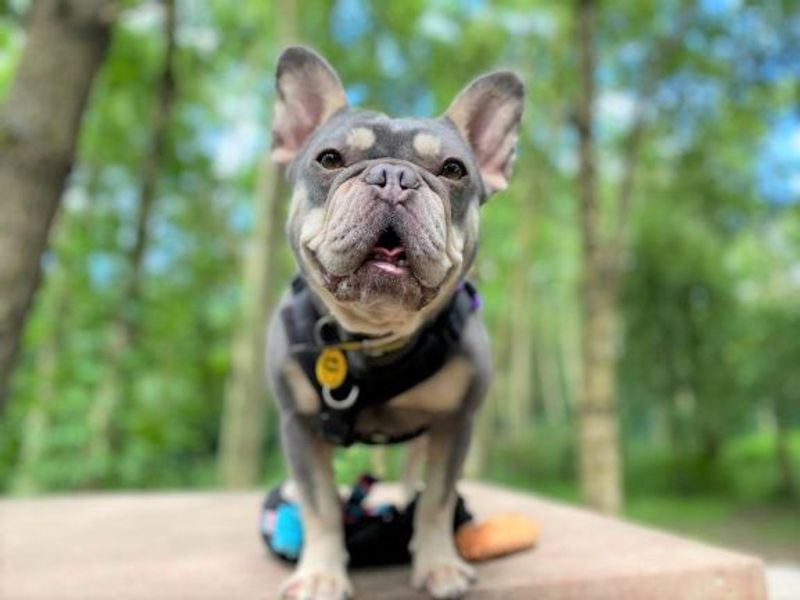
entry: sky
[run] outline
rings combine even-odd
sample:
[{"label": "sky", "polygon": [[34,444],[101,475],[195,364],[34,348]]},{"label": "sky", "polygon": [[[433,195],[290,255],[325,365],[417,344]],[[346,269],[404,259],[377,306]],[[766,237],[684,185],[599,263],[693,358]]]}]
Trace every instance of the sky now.
[{"label": "sky", "polygon": [[800,201],[800,110],[793,113],[789,112],[779,115],[774,119],[769,131],[761,145],[761,152],[757,165],[757,175],[761,194],[770,202],[781,205]]}]

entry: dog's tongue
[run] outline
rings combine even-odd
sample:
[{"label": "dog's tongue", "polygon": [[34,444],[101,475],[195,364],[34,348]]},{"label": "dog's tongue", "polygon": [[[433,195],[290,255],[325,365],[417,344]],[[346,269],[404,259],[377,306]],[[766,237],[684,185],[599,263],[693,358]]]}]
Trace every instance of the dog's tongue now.
[{"label": "dog's tongue", "polygon": [[390,249],[385,247],[379,246],[375,246],[373,250],[373,254],[388,258],[389,259],[393,259],[404,253],[405,250],[403,246],[399,245]]},{"label": "dog's tongue", "polygon": [[399,237],[394,230],[389,229],[382,234],[373,247],[370,257],[370,263],[384,271],[396,275],[401,275],[408,272],[405,254],[405,249]]}]

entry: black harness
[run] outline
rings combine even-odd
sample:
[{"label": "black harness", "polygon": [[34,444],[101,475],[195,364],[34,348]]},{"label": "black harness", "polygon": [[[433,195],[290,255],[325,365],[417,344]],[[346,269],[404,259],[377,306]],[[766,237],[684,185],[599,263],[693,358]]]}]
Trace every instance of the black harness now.
[{"label": "black harness", "polygon": [[377,356],[368,355],[361,351],[347,351],[346,376],[343,383],[332,390],[321,384],[317,376],[317,362],[326,347],[335,347],[345,341],[337,339],[339,330],[329,316],[320,315],[305,281],[298,275],[292,283],[292,300],[282,311],[281,315],[289,342],[291,353],[322,400],[317,418],[318,430],[328,442],[341,446],[349,446],[354,443],[381,444],[402,442],[424,433],[425,428],[395,437],[381,435],[361,436],[354,431],[359,412],[366,407],[381,405],[432,376],[453,356],[468,316],[479,308],[480,300],[476,288],[468,281],[460,282],[454,295],[445,308],[407,343],[401,349]]}]

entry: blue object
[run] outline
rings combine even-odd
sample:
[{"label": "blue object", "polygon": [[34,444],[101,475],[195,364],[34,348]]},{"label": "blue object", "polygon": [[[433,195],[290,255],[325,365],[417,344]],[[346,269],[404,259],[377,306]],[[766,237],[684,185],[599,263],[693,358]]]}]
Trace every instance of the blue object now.
[{"label": "blue object", "polygon": [[274,551],[284,556],[290,560],[298,560],[303,541],[303,529],[299,511],[297,505],[290,503],[286,503],[277,507],[275,518],[274,528],[272,532],[271,545]]}]

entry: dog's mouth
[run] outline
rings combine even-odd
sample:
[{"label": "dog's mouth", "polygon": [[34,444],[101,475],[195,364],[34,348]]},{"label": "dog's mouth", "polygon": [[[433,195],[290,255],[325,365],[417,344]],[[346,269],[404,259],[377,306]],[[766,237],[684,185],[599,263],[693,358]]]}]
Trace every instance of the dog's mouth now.
[{"label": "dog's mouth", "polygon": [[364,266],[373,267],[390,275],[399,277],[406,276],[410,274],[409,262],[407,257],[405,248],[400,237],[393,227],[389,226],[379,237],[364,261]]}]

